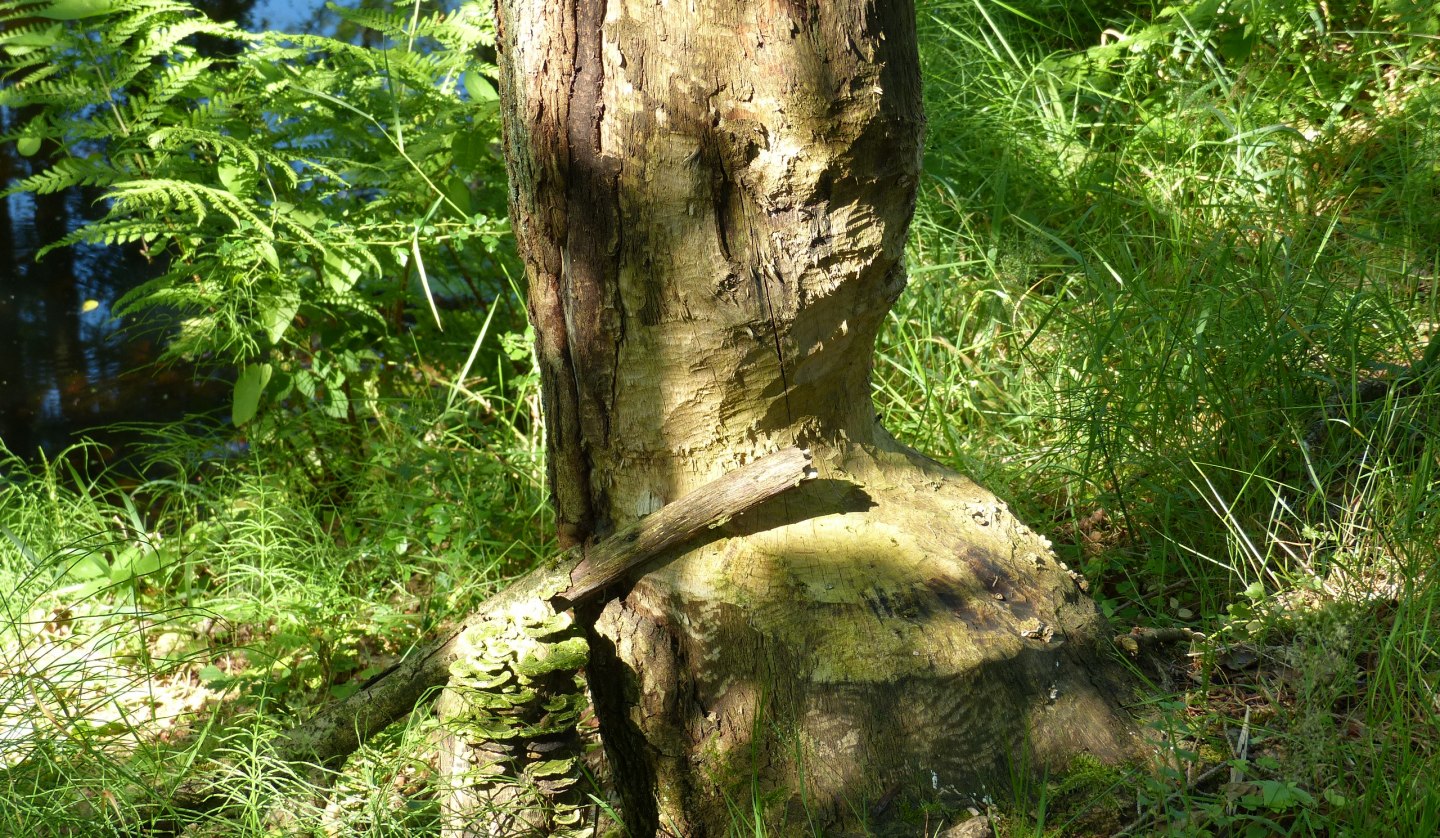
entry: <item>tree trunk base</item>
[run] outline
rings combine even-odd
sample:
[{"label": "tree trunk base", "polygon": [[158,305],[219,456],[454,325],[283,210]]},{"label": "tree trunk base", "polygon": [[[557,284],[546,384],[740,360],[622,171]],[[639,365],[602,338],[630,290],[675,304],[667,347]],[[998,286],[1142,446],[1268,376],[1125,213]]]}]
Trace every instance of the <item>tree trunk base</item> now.
[{"label": "tree trunk base", "polygon": [[731,523],[726,535],[652,571],[602,611],[592,635],[591,683],[631,834],[720,835],[758,815],[772,831],[841,834],[854,829],[912,835],[923,817],[1009,797],[1017,779],[1064,768],[1081,753],[1111,764],[1136,757],[1139,739],[1116,702],[1121,682],[1102,619],[1045,541],[1016,520],[996,497],[967,479],[891,442],[880,448],[848,444],[815,451],[820,478]]}]

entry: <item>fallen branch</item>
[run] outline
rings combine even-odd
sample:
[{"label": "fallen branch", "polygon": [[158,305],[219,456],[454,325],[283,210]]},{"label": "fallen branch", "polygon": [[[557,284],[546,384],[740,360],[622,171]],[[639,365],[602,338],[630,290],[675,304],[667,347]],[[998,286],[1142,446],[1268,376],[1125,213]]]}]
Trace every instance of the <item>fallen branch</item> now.
[{"label": "fallen branch", "polygon": [[550,601],[560,610],[584,602],[640,564],[711,529],[814,476],[808,450],[792,447],[770,454],[722,476],[587,549],[573,548],[520,578],[472,612],[453,633],[373,678],[363,689],[326,708],[282,737],[278,755],[291,764],[327,765],[351,753],[371,737],[412,710],[427,693],[447,683],[451,663],[456,659],[455,640],[468,626],[485,621],[535,597]]},{"label": "fallen branch", "polygon": [[1113,642],[1133,657],[1139,655],[1142,647],[1181,642],[1196,642],[1206,640],[1203,633],[1182,627],[1151,628],[1135,627],[1130,632],[1115,637]]}]

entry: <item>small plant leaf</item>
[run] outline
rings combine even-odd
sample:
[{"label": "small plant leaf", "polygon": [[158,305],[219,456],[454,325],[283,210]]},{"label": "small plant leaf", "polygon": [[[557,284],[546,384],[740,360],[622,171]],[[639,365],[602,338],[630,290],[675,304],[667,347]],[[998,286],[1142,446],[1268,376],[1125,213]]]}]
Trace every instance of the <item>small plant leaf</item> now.
[{"label": "small plant leaf", "polygon": [[467,93],[473,102],[489,102],[498,100],[498,93],[490,81],[476,71],[472,70],[464,74],[463,83]]},{"label": "small plant leaf", "polygon": [[280,268],[280,263],[278,254],[273,244],[268,241],[263,240],[256,243],[256,246],[263,260],[278,272]]},{"label": "small plant leaf", "polygon": [[96,553],[87,553],[68,566],[66,570],[66,576],[72,579],[83,581],[108,576],[109,567],[102,556]]},{"label": "small plant leaf", "polygon": [[468,173],[477,169],[487,160],[490,153],[488,144],[489,140],[482,132],[474,131],[456,135],[452,140],[451,146],[453,167],[457,172]]},{"label": "small plant leaf", "polygon": [[327,285],[337,294],[342,294],[353,288],[361,274],[361,270],[343,257],[331,251],[326,251],[324,258],[324,278]]},{"label": "small plant leaf", "polygon": [[265,309],[263,313],[264,324],[267,336],[272,344],[278,343],[293,322],[295,316],[299,308],[299,297],[290,293],[269,301],[271,305]]},{"label": "small plant leaf", "polygon": [[254,418],[257,412],[260,398],[273,373],[270,363],[246,365],[242,370],[236,381],[232,409],[232,420],[235,426],[242,426]]},{"label": "small plant leaf", "polygon": [[250,173],[231,162],[220,162],[217,167],[217,175],[221,183],[228,192],[237,196],[243,196],[249,192],[249,180],[246,176]]},{"label": "small plant leaf", "polygon": [[110,581],[117,584],[126,582],[133,578],[155,572],[163,566],[162,558],[156,550],[144,545],[133,545],[124,549],[116,556],[109,573]]},{"label": "small plant leaf", "polygon": [[56,0],[48,6],[31,12],[39,17],[54,20],[75,20],[108,14],[114,10],[114,4],[109,0]]}]

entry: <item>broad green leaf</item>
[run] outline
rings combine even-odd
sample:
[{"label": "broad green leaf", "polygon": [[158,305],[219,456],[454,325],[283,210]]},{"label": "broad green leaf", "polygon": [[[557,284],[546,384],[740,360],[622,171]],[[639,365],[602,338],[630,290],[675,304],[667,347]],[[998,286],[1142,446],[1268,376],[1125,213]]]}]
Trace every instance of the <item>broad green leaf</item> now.
[{"label": "broad green leaf", "polygon": [[325,216],[321,213],[316,212],[300,208],[295,208],[290,214],[291,219],[295,222],[309,229],[313,229],[321,222],[325,220]]},{"label": "broad green leaf", "polygon": [[115,4],[110,0],[56,0],[48,6],[31,12],[39,17],[54,20],[75,20],[108,14],[115,10]]},{"label": "broad green leaf", "polygon": [[123,550],[116,556],[109,573],[111,582],[116,584],[126,582],[133,578],[157,571],[163,564],[160,554],[153,548],[143,545],[131,545]]},{"label": "broad green leaf", "polygon": [[66,570],[66,576],[76,580],[89,580],[107,576],[110,568],[101,555],[94,553],[88,553],[69,565]]},{"label": "broad green leaf", "polygon": [[324,279],[328,286],[336,293],[344,293],[350,290],[358,280],[361,274],[361,270],[343,257],[332,251],[327,251],[324,257]]},{"label": "broad green leaf", "polygon": [[490,102],[498,99],[498,93],[489,80],[476,71],[472,70],[464,74],[463,83],[466,91],[472,101],[477,102]]},{"label": "broad green leaf", "polygon": [[248,171],[228,161],[223,161],[217,165],[217,174],[220,181],[226,190],[238,197],[247,194],[249,190],[250,182],[247,177]]},{"label": "broad green leaf", "polygon": [[291,294],[269,301],[272,305],[263,312],[263,316],[266,332],[272,344],[278,343],[292,323],[299,307],[299,297]]},{"label": "broad green leaf", "polygon": [[456,134],[452,139],[451,146],[453,167],[459,174],[468,174],[481,166],[486,160],[489,154],[488,139],[481,131],[466,131]]},{"label": "broad green leaf", "polygon": [[332,418],[343,419],[348,416],[350,407],[349,398],[344,388],[346,377],[342,372],[335,371],[333,376],[326,378],[326,400],[323,406],[324,413]]},{"label": "broad green leaf", "polygon": [[264,261],[277,271],[280,269],[280,264],[278,254],[274,246],[270,241],[260,240],[256,245]]},{"label": "broad green leaf", "polygon": [[318,384],[314,371],[301,368],[294,371],[292,379],[295,389],[308,399],[316,399]]},{"label": "broad green leaf", "polygon": [[472,212],[471,194],[469,186],[461,177],[451,177],[444,182],[444,191],[448,200],[456,206],[460,212],[467,216]]},{"label": "broad green leaf", "polygon": [[18,139],[16,143],[16,148],[20,155],[27,157],[32,156],[38,152],[42,142],[41,138],[32,136],[26,136]]},{"label": "broad green leaf", "polygon": [[1236,26],[1225,30],[1214,36],[1214,41],[1219,52],[1227,61],[1236,62],[1242,61],[1249,57],[1258,40],[1257,33],[1248,26],[1242,27]]},{"label": "broad green leaf", "polygon": [[272,366],[267,363],[246,365],[236,380],[232,408],[232,422],[238,427],[250,421],[256,415],[261,395],[272,374]]}]

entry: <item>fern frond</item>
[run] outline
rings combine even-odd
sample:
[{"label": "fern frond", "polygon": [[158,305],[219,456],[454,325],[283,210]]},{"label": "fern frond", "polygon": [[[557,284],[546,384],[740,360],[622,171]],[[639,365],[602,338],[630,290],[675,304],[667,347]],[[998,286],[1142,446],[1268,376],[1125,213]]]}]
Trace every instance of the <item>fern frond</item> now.
[{"label": "fern frond", "polygon": [[184,41],[197,35],[204,35],[242,42],[252,41],[259,37],[246,32],[232,22],[215,21],[198,13],[192,9],[187,13],[188,18],[173,25],[150,31],[140,40],[138,51],[143,55],[153,58],[166,54],[176,49]]},{"label": "fern frond", "polygon": [[164,237],[174,238],[174,226],[162,220],[131,219],[94,222],[78,229],[58,240],[42,247],[36,253],[36,260],[55,250],[79,244],[104,245],[108,246],[132,244],[138,241],[152,241]]},{"label": "fern frond", "polygon": [[16,79],[15,83],[23,82],[40,68],[44,68],[53,64],[49,52],[38,52],[22,56],[16,56],[4,62],[0,66],[3,70],[0,74],[0,78],[7,80]]},{"label": "fern frond", "polygon": [[202,130],[226,125],[233,117],[235,113],[235,105],[227,93],[218,91],[216,94],[196,105],[189,113],[186,118],[186,123],[191,129]]},{"label": "fern frond", "polygon": [[267,32],[261,36],[263,44],[273,46],[283,52],[289,52],[291,60],[303,56],[319,53],[337,57],[343,56],[375,69],[378,65],[373,50],[357,45],[322,36],[303,33],[285,33]]},{"label": "fern frond", "polygon": [[0,193],[0,199],[26,192],[38,194],[52,194],[74,186],[110,186],[121,176],[106,160],[91,158],[65,158],[55,163],[47,169],[17,181]]},{"label": "fern frond", "polygon": [[43,7],[49,5],[47,2],[37,2],[37,0],[21,0],[21,2],[6,2],[0,3],[0,23],[17,19],[29,20],[34,18],[37,11]]},{"label": "fern frond", "polygon": [[[152,250],[179,251],[168,273],[126,295],[125,306],[167,305],[193,312],[198,325],[176,340],[171,349],[251,353],[271,344],[276,299],[295,300],[343,319],[363,335],[384,335],[387,326],[374,301],[402,291],[393,272],[396,247],[410,247],[419,218],[427,218],[426,242],[464,243],[482,232],[493,239],[504,227],[475,213],[461,224],[434,215],[434,197],[448,178],[473,176],[455,169],[455,136],[499,131],[496,119],[480,115],[457,89],[462,72],[494,72],[470,58],[477,44],[493,43],[493,27],[476,1],[457,12],[422,16],[368,11],[341,14],[387,35],[389,49],[375,50],[312,35],[250,35],[231,25],[211,23],[179,0],[104,0],[108,14],[64,23],[62,28],[32,21],[38,3],[0,0],[0,18],[16,25],[0,39],[0,101],[41,107],[34,121],[12,120],[0,142],[41,137],[59,143],[73,155],[13,185],[8,193],[50,193],[76,185],[105,187],[109,213],[41,250],[81,244],[108,245],[147,242]],[[196,35],[215,36],[241,48],[231,56],[203,58],[194,47]],[[343,282],[311,268],[333,254],[361,270]],[[497,161],[472,153],[467,167],[489,182],[504,180]]]},{"label": "fern frond", "polygon": [[250,145],[237,139],[215,131],[176,126],[168,126],[156,129],[145,138],[146,145],[153,149],[184,149],[190,147],[207,148],[218,155],[228,152],[245,160],[257,168],[260,166],[260,152]]},{"label": "fern frond", "polygon": [[113,200],[112,213],[118,215],[130,213],[148,215],[173,216],[177,211],[184,212],[192,217],[186,223],[199,227],[208,215],[206,204],[197,193],[196,185],[171,179],[167,180],[148,179],[119,184],[108,196]]},{"label": "fern frond", "polygon": [[[478,4],[468,4],[447,16],[445,33],[436,35],[451,49],[468,56],[476,47],[495,47],[497,32],[493,15],[483,11]],[[453,32],[457,40],[453,41],[447,40]]]},{"label": "fern frond", "polygon": [[301,221],[291,215],[281,212],[274,212],[275,225],[279,228],[289,231],[304,247],[313,249],[316,253],[324,251],[325,246],[316,235],[312,233],[312,226]]},{"label": "fern frond", "polygon": [[226,28],[202,19],[182,21],[174,25],[139,33],[135,43],[127,44],[123,52],[124,63],[117,66],[108,83],[109,88],[117,92],[128,89],[147,72],[156,72],[163,86],[166,76],[180,66],[195,60],[193,48],[181,45],[183,40],[197,34],[208,34],[223,38],[231,36],[231,32]]},{"label": "fern frond", "polygon": [[[22,90],[29,86],[32,86],[64,71],[64,67],[47,59],[40,59],[34,70],[23,77],[11,83],[13,87]],[[17,72],[30,68],[26,67],[17,67]]]},{"label": "fern frond", "polygon": [[151,149],[169,149],[206,148],[217,156],[227,155],[244,160],[257,170],[267,167],[273,172],[277,172],[290,188],[299,184],[299,176],[295,169],[298,159],[283,156],[261,146],[215,131],[176,126],[155,129],[145,140]]},{"label": "fern frond", "polygon": [[390,12],[374,9],[331,6],[332,10],[344,20],[376,31],[396,41],[404,41],[413,38],[427,38],[440,43],[449,49],[463,52],[480,45],[494,45],[494,27],[483,25],[488,18],[463,8],[450,14],[441,13],[422,16],[413,20],[410,14],[402,11]]},{"label": "fern frond", "polygon": [[[47,42],[58,36],[63,29],[63,25],[49,20],[37,20],[24,22],[17,26],[7,26],[0,35],[0,45],[7,47],[7,53],[16,46],[47,46]],[[0,21],[6,18],[0,15]],[[8,55],[5,60],[10,60]]]},{"label": "fern frond", "polygon": [[49,105],[75,110],[109,101],[109,94],[83,81],[74,81],[67,77],[60,79],[46,79],[20,87],[13,85],[0,90],[0,106],[21,107],[32,105]]},{"label": "fern frond", "polygon": [[186,40],[198,35],[205,35],[224,40],[243,42],[255,38],[231,23],[219,23],[202,16],[196,16],[162,28],[141,32],[136,44],[130,47],[136,60],[145,63],[177,57],[189,58],[195,54],[193,48],[182,44]]},{"label": "fern frond", "polygon": [[[369,48],[317,35],[266,33],[262,37],[262,42],[276,51],[276,56],[287,53],[292,60],[322,55],[342,70],[331,70],[331,74],[343,75],[353,87],[358,82],[368,81],[378,89],[383,88],[381,73],[402,75],[407,83],[419,88],[427,88],[433,84],[433,77],[424,71],[423,55],[400,48],[382,49]],[[357,75],[356,69],[368,70],[371,75]],[[294,53],[296,47],[301,48],[299,56]],[[311,82],[310,87],[318,86]]]},{"label": "fern frond", "polygon": [[403,11],[387,11],[380,9],[359,9],[343,7],[332,3],[328,8],[343,20],[378,32],[392,38],[404,38],[410,34],[408,30],[411,18],[410,13]]},{"label": "fern frond", "polygon": [[193,224],[197,226],[203,222],[211,210],[219,212],[237,226],[251,225],[273,239],[273,229],[256,215],[244,201],[226,191],[205,185],[168,178],[151,178],[115,185],[106,196],[114,201],[111,213],[166,214],[178,210],[188,212],[193,218]]},{"label": "fern frond", "polygon": [[129,109],[131,130],[145,131],[158,120],[167,105],[175,98],[183,93],[204,73],[213,65],[210,59],[200,58],[185,61],[180,64],[168,67],[161,71],[145,95],[132,98]]},{"label": "fern frond", "polygon": [[199,13],[191,4],[164,0],[122,0],[115,5],[115,11],[106,21],[101,30],[101,47],[108,53],[122,50],[137,33],[158,27],[166,22],[183,20],[197,17]]}]

